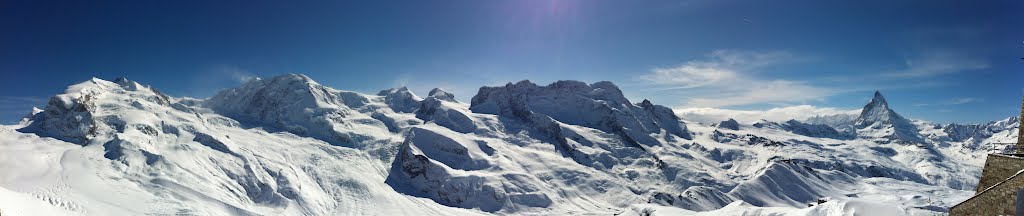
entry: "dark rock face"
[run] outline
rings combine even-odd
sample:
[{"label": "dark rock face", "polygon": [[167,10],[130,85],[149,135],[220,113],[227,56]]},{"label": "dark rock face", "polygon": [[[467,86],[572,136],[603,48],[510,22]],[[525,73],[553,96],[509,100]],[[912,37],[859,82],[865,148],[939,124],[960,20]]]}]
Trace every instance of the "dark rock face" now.
[{"label": "dark rock face", "polygon": [[731,118],[729,120],[723,121],[718,124],[718,128],[728,129],[733,130],[739,130],[739,123],[735,120]]},{"label": "dark rock face", "polygon": [[[94,94],[84,94],[76,98],[69,98],[55,97],[51,98],[43,112],[38,114],[33,117],[34,120],[32,124],[22,129],[22,132],[38,133],[43,135],[70,142],[85,145],[88,140],[96,136],[98,122],[93,116],[96,106],[94,102]],[[67,99],[72,99],[69,101],[64,101]]]},{"label": "dark rock face", "polygon": [[455,98],[454,94],[449,93],[439,88],[434,88],[428,93],[428,97],[432,97],[437,99],[439,100],[451,102],[458,102]]},{"label": "dark rock face", "polygon": [[437,124],[462,133],[468,133],[478,129],[472,118],[469,115],[451,107],[446,106],[443,99],[438,98],[433,95],[421,101],[420,106],[415,112],[417,118],[427,122],[433,122]]},{"label": "dark rock face", "polygon": [[839,139],[853,139],[857,136],[853,133],[841,132],[831,127],[826,125],[816,124],[809,124],[801,122],[794,120],[790,120],[782,124],[782,129],[797,134],[812,137],[817,137]]},{"label": "dark rock face", "polygon": [[770,147],[775,146],[782,146],[786,145],[786,143],[773,140],[763,137],[747,134],[742,135],[730,133],[725,133],[715,130],[712,135],[712,139],[718,142],[723,143],[740,143],[750,145]]}]

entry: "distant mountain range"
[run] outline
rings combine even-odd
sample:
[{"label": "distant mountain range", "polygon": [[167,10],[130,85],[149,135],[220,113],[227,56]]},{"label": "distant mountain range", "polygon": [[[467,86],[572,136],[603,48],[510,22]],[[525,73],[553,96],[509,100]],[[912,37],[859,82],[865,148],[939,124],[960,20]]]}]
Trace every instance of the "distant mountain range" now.
[{"label": "distant mountain range", "polygon": [[168,97],[153,87],[122,78],[108,81],[95,78],[69,87],[64,94],[53,96],[44,109],[36,109],[19,124],[0,127],[0,208],[3,215],[128,215],[151,214],[213,215],[474,215],[509,214],[572,215],[829,215],[855,212],[882,215],[919,215],[941,212],[972,195],[991,143],[1016,141],[1019,118],[1013,117],[984,124],[939,124],[904,118],[891,108],[879,91],[858,115],[838,115],[780,122],[763,120],[749,125],[730,120],[711,125],[680,119],[671,109],[646,100],[636,103],[627,100],[620,89],[611,82],[558,81],[545,86],[526,81],[482,88],[468,103],[458,101],[452,94],[436,88],[422,98],[405,88],[386,89],[374,95],[341,90],[321,85],[305,75],[291,74],[254,80],[204,99]]}]

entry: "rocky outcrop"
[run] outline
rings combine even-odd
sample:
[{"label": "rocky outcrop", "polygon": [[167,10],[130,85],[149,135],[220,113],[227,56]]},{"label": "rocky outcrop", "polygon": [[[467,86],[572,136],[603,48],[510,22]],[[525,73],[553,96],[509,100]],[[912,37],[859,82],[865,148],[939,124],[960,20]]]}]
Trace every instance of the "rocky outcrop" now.
[{"label": "rocky outcrop", "polygon": [[439,100],[451,102],[458,102],[455,98],[454,94],[450,93],[447,92],[442,89],[438,88],[434,88],[428,93],[428,97],[431,97],[435,98]]},{"label": "rocky outcrop", "polygon": [[522,81],[515,84],[510,83],[502,87],[482,87],[477,95],[472,98],[470,109],[474,112],[501,115],[526,120],[535,115],[549,116],[556,121],[598,129],[606,132],[619,134],[635,142],[653,145],[652,138],[647,134],[666,132],[684,138],[690,137],[685,125],[666,107],[654,105],[647,101],[638,105],[630,103],[616,86],[610,82],[600,82],[589,84],[577,81],[559,81],[546,86],[539,86],[528,81]]},{"label": "rocky outcrop", "polygon": [[812,137],[830,138],[837,139],[845,140],[852,139],[856,137],[856,135],[852,133],[842,132],[835,129],[827,125],[815,124],[809,124],[794,120],[790,120],[780,125],[782,129],[796,134]]},{"label": "rocky outcrop", "polygon": [[[452,100],[445,100],[445,98],[451,94],[433,94],[420,102],[420,107],[415,112],[417,118],[427,122],[431,122],[448,128],[458,132],[467,133],[471,132],[477,129],[477,126],[470,114],[465,112],[461,109],[455,108],[455,104],[450,104]],[[441,96],[441,98],[435,97],[437,96]]]},{"label": "rocky outcrop", "polygon": [[[37,112],[29,118],[29,125],[19,130],[26,132],[30,132],[82,145],[86,145],[94,141],[102,143],[113,138],[114,134],[130,130],[139,130],[152,135],[157,132],[153,128],[153,123],[144,117],[150,115],[147,107],[156,106],[168,106],[170,102],[167,96],[154,89],[120,77],[114,82],[94,78],[88,81],[71,86],[62,94],[52,97],[41,112]],[[141,122],[127,122],[122,118],[121,113],[138,114],[143,116],[130,116]]]},{"label": "rocky outcrop", "polygon": [[493,212],[505,209],[515,209],[527,207],[546,207],[552,204],[552,199],[533,183],[537,181],[534,177],[522,174],[509,173],[498,175],[479,173],[475,171],[492,167],[489,156],[495,151],[481,141],[465,140],[459,139],[440,128],[418,127],[412,130],[399,150],[398,156],[392,164],[392,169],[386,182],[402,193],[429,198],[445,205],[466,208],[477,208],[483,211]]},{"label": "rocky outcrop", "polygon": [[990,122],[983,124],[958,124],[954,123],[941,126],[942,131],[946,133],[949,138],[953,141],[964,141],[970,139],[981,140],[990,137],[994,134],[1003,131],[1016,129],[1019,124],[1019,117],[1014,116],[1003,120]]},{"label": "rocky outcrop", "polygon": [[740,125],[739,124],[737,121],[731,118],[730,119],[720,122],[717,127],[719,128],[726,129],[735,130],[739,130]]}]

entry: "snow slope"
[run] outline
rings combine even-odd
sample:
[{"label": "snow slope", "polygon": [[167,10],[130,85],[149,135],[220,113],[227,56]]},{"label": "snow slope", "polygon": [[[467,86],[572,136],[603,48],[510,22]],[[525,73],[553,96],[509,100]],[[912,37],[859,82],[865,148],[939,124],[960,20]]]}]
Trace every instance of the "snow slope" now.
[{"label": "snow slope", "polygon": [[388,89],[372,95],[329,88],[303,75],[293,74],[251,81],[207,99],[176,98],[165,95],[153,88],[122,78],[111,82],[95,78],[72,86],[20,124],[0,127],[0,202],[3,215],[123,215],[156,214],[212,215],[352,215],[599,214],[770,215],[921,214],[939,212],[972,195],[989,143],[1016,139],[1016,117],[980,125],[943,125],[906,119],[896,114],[878,92],[859,117],[821,117],[814,121],[761,122],[751,125],[705,125],[678,118],[670,109],[645,100],[634,104],[613,83],[560,81],[544,86],[525,81],[494,87],[483,87],[469,104],[457,101],[451,94],[435,88],[424,99],[403,88]]}]

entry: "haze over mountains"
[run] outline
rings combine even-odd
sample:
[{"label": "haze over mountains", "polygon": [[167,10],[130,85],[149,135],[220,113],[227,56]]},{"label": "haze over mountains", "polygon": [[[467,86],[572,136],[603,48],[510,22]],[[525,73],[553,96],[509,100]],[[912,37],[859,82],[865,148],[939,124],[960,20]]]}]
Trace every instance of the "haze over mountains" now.
[{"label": "haze over mountains", "polygon": [[483,88],[467,103],[459,101],[451,94],[436,88],[422,98],[405,88],[387,89],[373,95],[328,88],[303,75],[291,74],[254,80],[206,99],[179,98],[166,95],[152,87],[122,78],[111,81],[93,79],[72,86],[18,124],[0,127],[0,169],[8,173],[0,178],[0,212],[7,214],[129,215],[146,214],[229,215],[445,215],[529,214],[710,215],[754,214],[827,215],[855,212],[891,215],[924,215],[942,211],[972,195],[989,143],[1015,141],[1020,119],[1012,117],[984,124],[938,124],[904,118],[892,109],[879,91],[858,115],[823,116],[782,122],[760,121],[745,125],[734,120],[705,125],[678,117],[671,109],[651,101],[631,102],[614,83],[566,81],[540,85],[527,81]]}]

